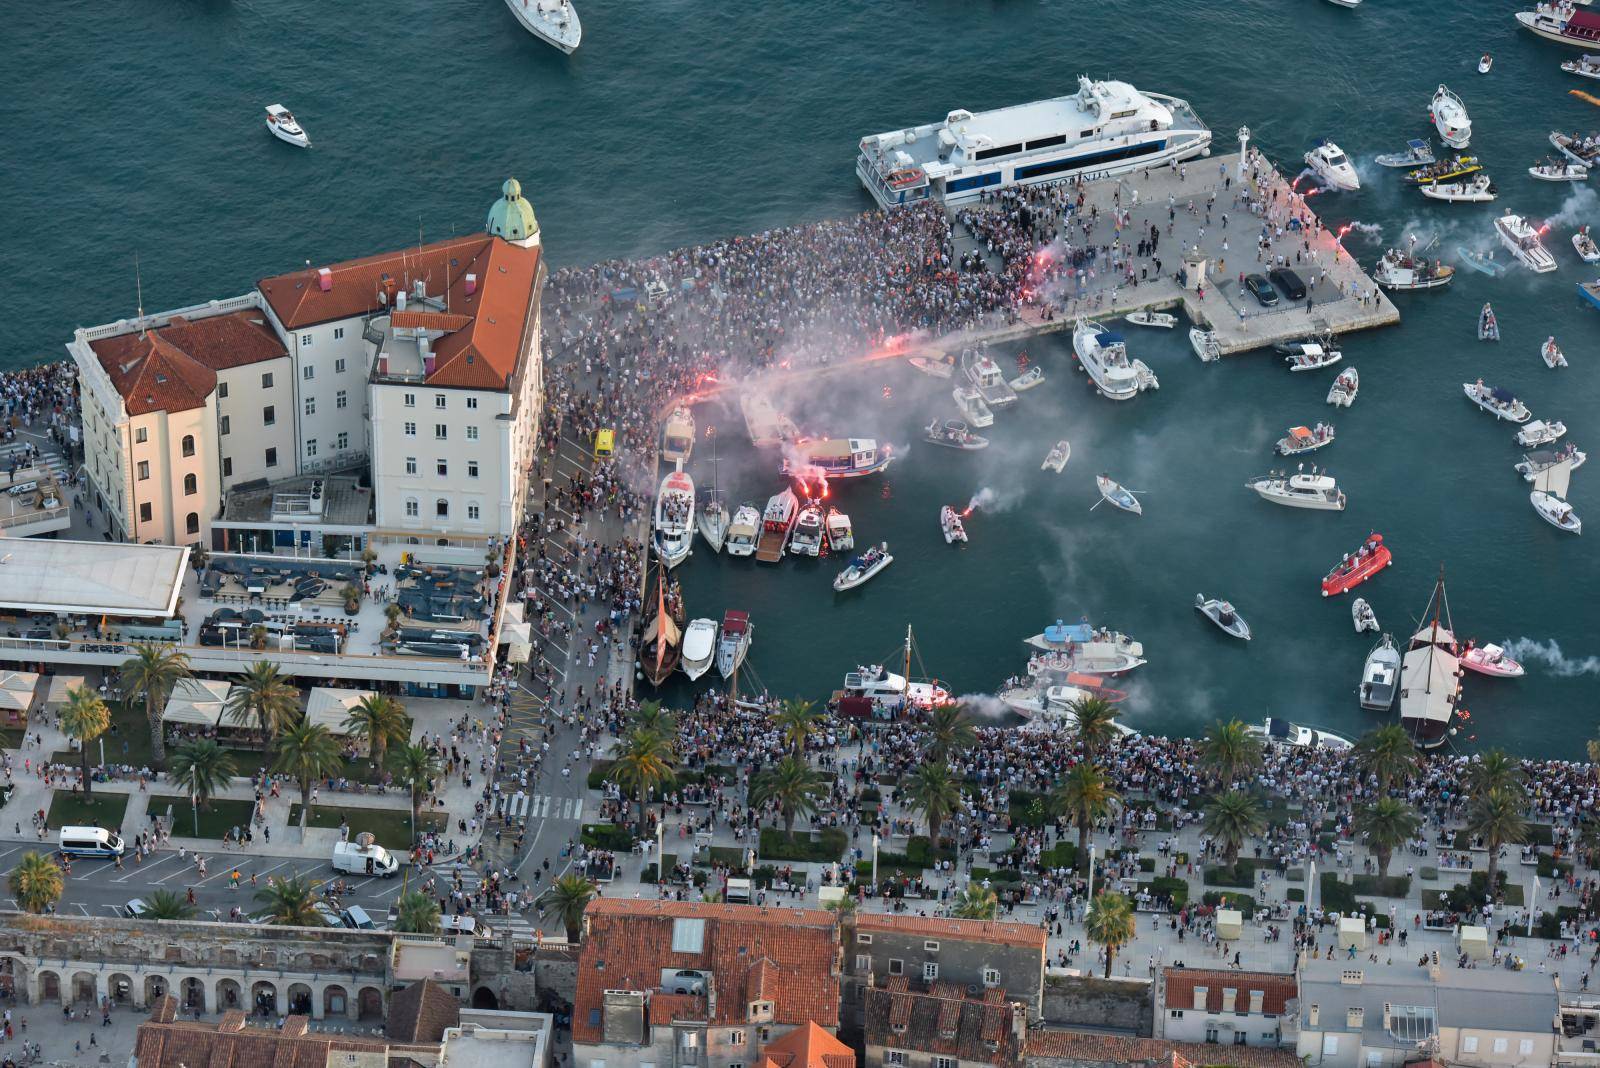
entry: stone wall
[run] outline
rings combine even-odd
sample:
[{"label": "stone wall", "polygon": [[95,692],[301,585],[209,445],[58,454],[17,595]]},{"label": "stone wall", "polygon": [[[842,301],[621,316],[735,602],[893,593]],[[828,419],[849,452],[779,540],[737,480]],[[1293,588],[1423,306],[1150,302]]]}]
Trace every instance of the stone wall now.
[{"label": "stone wall", "polygon": [[1153,1003],[1152,984],[1146,980],[1124,980],[1052,975],[1046,977],[1043,1001],[1043,1017],[1047,1024],[1056,1027],[1089,1027],[1113,1030],[1148,1038],[1153,1034]]}]

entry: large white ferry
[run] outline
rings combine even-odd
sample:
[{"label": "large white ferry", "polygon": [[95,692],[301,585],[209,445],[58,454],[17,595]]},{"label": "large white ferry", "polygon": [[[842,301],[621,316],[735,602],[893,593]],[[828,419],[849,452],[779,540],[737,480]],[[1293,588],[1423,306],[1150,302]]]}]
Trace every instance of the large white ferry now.
[{"label": "large white ferry", "polygon": [[867,189],[883,207],[929,199],[958,204],[978,198],[985,189],[1050,182],[1081,175],[1106,176],[1208,154],[1212,134],[1187,101],[1166,95],[1142,92],[1124,81],[1094,81],[1081,75],[1077,93],[975,114],[962,109],[952,110],[942,121],[866,137],[861,140],[856,172]]}]

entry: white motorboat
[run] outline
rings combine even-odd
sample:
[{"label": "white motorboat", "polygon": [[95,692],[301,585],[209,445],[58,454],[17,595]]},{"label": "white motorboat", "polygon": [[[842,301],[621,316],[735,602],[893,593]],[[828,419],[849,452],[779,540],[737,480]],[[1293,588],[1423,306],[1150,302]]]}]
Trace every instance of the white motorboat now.
[{"label": "white motorboat", "polygon": [[1154,328],[1173,329],[1177,324],[1177,317],[1169,313],[1146,310],[1139,310],[1128,314],[1124,317],[1126,321],[1135,325]]},{"label": "white motorboat", "polygon": [[1588,225],[1584,224],[1574,235],[1571,240],[1576,252],[1585,263],[1591,263],[1600,262],[1600,246],[1590,237]]},{"label": "white motorboat", "polygon": [[[996,695],[1001,702],[1034,725],[1075,733],[1078,727],[1075,709],[1077,703],[1087,697],[1096,697],[1115,702],[1125,696],[1121,691],[1095,686],[1035,684],[1031,686],[1020,686],[1005,690]],[[1111,726],[1119,736],[1130,736],[1136,733],[1119,722],[1113,721]],[[1092,677],[1080,677],[1083,682],[1098,681]]]},{"label": "white motorboat", "polygon": [[1556,270],[1557,265],[1553,257],[1542,245],[1539,232],[1522,217],[1508,212],[1494,220],[1495,229],[1503,244],[1519,262],[1535,273],[1546,273]]},{"label": "white motorboat", "polygon": [[1042,367],[1035,365],[1016,377],[1011,379],[1008,384],[1013,392],[1018,393],[1030,390],[1044,383],[1045,376]]},{"label": "white motorboat", "polygon": [[1595,166],[1600,160],[1600,134],[1593,134],[1586,136],[1576,134],[1568,135],[1558,131],[1553,131],[1548,138],[1551,145],[1555,148],[1569,161],[1586,169]]},{"label": "white motorboat", "polygon": [[1134,492],[1129,490],[1102,474],[1097,476],[1096,483],[1103,502],[1108,503],[1117,508],[1138,515],[1142,515],[1142,504],[1137,499]]},{"label": "white motorboat", "polygon": [[1504,388],[1487,386],[1480,379],[1473,383],[1463,383],[1463,390],[1468,399],[1497,418],[1519,424],[1527,422],[1531,417],[1531,413],[1525,404]]},{"label": "white motorboat", "polygon": [[664,423],[661,438],[660,459],[667,463],[688,464],[696,439],[697,430],[692,411],[687,406],[678,406],[670,413]]},{"label": "white motorboat", "polygon": [[1358,7],[1363,0],[1327,0],[1331,3],[1344,8],[1351,9]]},{"label": "white motorboat", "polygon": [[780,471],[783,476],[813,482],[821,479],[831,481],[858,478],[881,473],[889,468],[894,458],[892,446],[885,444],[881,446],[875,439],[856,438],[814,439],[802,438],[785,451]]},{"label": "white motorboat", "polygon": [[266,126],[275,137],[297,147],[306,148],[312,147],[309,138],[290,111],[277,103],[266,107]]},{"label": "white motorboat", "polygon": [[1030,660],[1029,675],[1077,672],[1093,675],[1116,675],[1132,670],[1146,663],[1142,644],[1119,632],[1093,628],[1086,622],[1069,625],[1058,619],[1041,633],[1026,639],[1026,644],[1045,653]]},{"label": "white motorboat", "polygon": [[1071,453],[1071,446],[1069,441],[1063,439],[1055,444],[1045,458],[1041,465],[1041,470],[1050,470],[1056,473],[1060,473],[1068,463]]},{"label": "white motorboat", "polygon": [[992,412],[977,389],[971,386],[957,386],[952,392],[953,399],[966,422],[974,427],[985,428],[993,425],[994,419]]},{"label": "white motorboat", "polygon": [[950,379],[954,373],[955,365],[954,360],[947,355],[934,356],[918,355],[909,357],[907,361],[909,365],[920,372],[935,378]]},{"label": "white motorboat", "polygon": [[580,19],[570,0],[505,0],[521,25],[532,34],[566,54],[574,52],[581,44],[582,28]]},{"label": "white motorboat", "polygon": [[726,532],[724,540],[724,549],[729,555],[737,557],[748,557],[755,552],[761,524],[761,515],[753,504],[746,503],[740,505],[735,512]]},{"label": "white motorboat", "polygon": [[1386,250],[1373,272],[1373,280],[1384,288],[1398,291],[1431,289],[1443,287],[1453,280],[1456,268],[1444,264],[1438,259],[1431,260],[1415,255],[1413,236],[1410,249],[1404,250],[1393,248]]},{"label": "white motorboat", "polygon": [[1236,611],[1230,602],[1214,598],[1208,599],[1202,594],[1197,594],[1195,600],[1195,608],[1230,636],[1246,641],[1251,640],[1251,632],[1248,624]]},{"label": "white motorboat", "polygon": [[1589,169],[1587,165],[1566,161],[1548,161],[1527,168],[1529,175],[1538,180],[1550,182],[1577,182],[1586,181],[1589,176]]},{"label": "white motorboat", "polygon": [[1566,445],[1554,449],[1534,450],[1526,454],[1523,459],[1514,465],[1514,469],[1528,482],[1536,482],[1542,473],[1564,463],[1569,473],[1582,467],[1586,463],[1587,455],[1569,441]]},{"label": "white motorboat", "polygon": [[1291,372],[1307,372],[1316,371],[1332,365],[1342,360],[1342,354],[1340,350],[1315,343],[1302,343],[1299,353],[1284,356]]},{"label": "white motorboat", "polygon": [[960,514],[952,506],[946,505],[941,508],[940,515],[940,525],[946,544],[965,544],[969,541]]},{"label": "white motorboat", "polygon": [[800,500],[793,490],[787,487],[770,497],[762,513],[760,532],[757,539],[755,557],[758,562],[773,563],[780,561],[785,553],[790,535],[797,521],[800,509]]},{"label": "white motorboat", "polygon": [[1586,54],[1579,59],[1566,61],[1560,63],[1560,70],[1586,78],[1600,80],[1600,55]]},{"label": "white motorboat", "polygon": [[1581,47],[1592,47],[1600,38],[1600,17],[1580,8],[1587,5],[1585,0],[1539,0],[1532,11],[1517,12],[1514,16],[1519,25],[1537,35],[1559,43]]},{"label": "white motorboat", "polygon": [[931,444],[966,451],[974,451],[986,448],[990,443],[986,437],[972,434],[963,420],[941,420],[933,419],[924,430],[924,440]]},{"label": "white motorboat", "polygon": [[1342,736],[1326,731],[1306,727],[1281,718],[1267,717],[1261,726],[1248,726],[1247,731],[1264,742],[1295,748],[1312,749],[1340,752],[1352,750],[1354,743]]},{"label": "white motorboat", "polygon": [[790,535],[787,551],[791,554],[816,558],[820,555],[824,533],[822,507],[818,504],[811,501],[802,506]]},{"label": "white motorboat", "polygon": [[1430,116],[1442,141],[1451,148],[1460,149],[1468,147],[1471,136],[1471,121],[1466,108],[1460,97],[1441,84],[1434,95],[1430,107]]},{"label": "white motorboat", "polygon": [[1476,203],[1494,201],[1497,196],[1497,188],[1486,173],[1478,173],[1469,178],[1456,181],[1423,185],[1418,187],[1423,196],[1440,201]]},{"label": "white motorboat", "polygon": [[1142,361],[1129,359],[1123,337],[1090,320],[1081,318],[1075,324],[1073,336],[1074,350],[1080,363],[1101,395],[1116,401],[1130,400],[1144,389],[1159,388],[1155,376]]},{"label": "white motorboat", "polygon": [[1003,411],[1017,404],[1017,394],[1010,386],[996,361],[985,353],[978,351],[967,351],[962,355],[962,367],[968,381],[992,411]]},{"label": "white motorboat", "polygon": [[1352,623],[1357,634],[1367,631],[1378,632],[1380,628],[1374,611],[1366,600],[1358,597],[1352,604]]},{"label": "white motorboat", "polygon": [[692,478],[683,470],[673,470],[663,479],[658,494],[654,517],[654,540],[657,553],[667,568],[674,568],[690,555],[695,524],[695,488]]},{"label": "white motorboat", "polygon": [[1568,366],[1568,362],[1560,348],[1556,343],[1554,337],[1550,336],[1541,347],[1540,353],[1543,360],[1549,368],[1554,369]]},{"label": "white motorboat", "polygon": [[1311,452],[1331,444],[1335,439],[1335,429],[1333,424],[1318,423],[1314,428],[1299,426],[1289,428],[1285,436],[1279,439],[1274,446],[1276,452],[1285,457]]},{"label": "white motorboat", "polygon": [[1220,346],[1214,331],[1204,330],[1194,326],[1189,332],[1189,338],[1192,350],[1204,362],[1215,362],[1221,358]]},{"label": "white motorboat", "polygon": [[1462,666],[1477,673],[1493,677],[1510,678],[1523,677],[1526,672],[1522,664],[1508,656],[1503,648],[1497,644],[1487,643],[1481,646],[1470,641],[1461,657]]},{"label": "white motorboat", "polygon": [[1326,399],[1327,404],[1342,407],[1351,407],[1357,398],[1360,386],[1359,371],[1353,366],[1344,369],[1336,378],[1330,387]]},{"label": "white motorboat", "polygon": [[1563,532],[1581,534],[1581,520],[1567,500],[1570,474],[1575,465],[1570,459],[1549,467],[1538,474],[1536,484],[1537,488],[1530,493],[1530,502],[1537,514],[1547,522]]},{"label": "white motorboat", "polygon": [[1517,444],[1525,448],[1530,448],[1555,442],[1565,435],[1568,430],[1562,421],[1532,420],[1519,429],[1514,437]]},{"label": "white motorboat", "polygon": [[730,678],[744,662],[753,639],[753,627],[746,612],[730,609],[725,612],[717,648],[716,660],[719,673],[724,678]]},{"label": "white motorboat", "polygon": [[725,543],[730,524],[730,517],[725,503],[719,495],[714,492],[706,494],[697,507],[697,525],[700,533],[710,547],[713,553],[721,552]]},{"label": "white motorboat", "polygon": [[1273,472],[1246,482],[1246,487],[1253,490],[1263,499],[1276,504],[1302,509],[1343,511],[1346,505],[1346,497],[1334,478],[1325,472],[1319,473],[1314,467],[1309,473],[1300,471],[1291,475],[1283,472]]},{"label": "white motorboat", "polygon": [[1478,340],[1483,341],[1490,341],[1497,342],[1501,339],[1496,316],[1491,305],[1486,302],[1480,312],[1478,327]]},{"label": "white motorboat", "polygon": [[1492,55],[1485,53],[1480,59],[1477,68],[1478,73],[1485,74],[1489,73],[1492,68],[1493,60]]},{"label": "white motorboat", "polygon": [[718,633],[718,623],[711,618],[695,618],[684,630],[679,667],[691,681],[699,679],[711,666],[716,656]]},{"label": "white motorboat", "polygon": [[1396,693],[1402,658],[1390,635],[1383,635],[1368,655],[1365,662],[1359,692],[1359,704],[1365,710],[1387,712],[1392,706]]},{"label": "white motorboat", "polygon": [[834,580],[833,587],[836,592],[842,592],[857,588],[873,578],[893,562],[894,556],[888,553],[886,542],[876,546],[870,547],[863,553],[853,558],[850,563]]},{"label": "white motorboat", "polygon": [[1312,150],[1304,155],[1304,161],[1313,174],[1329,189],[1344,191],[1356,191],[1360,189],[1359,176],[1346,154],[1332,141],[1324,139]]},{"label": "white motorboat", "polygon": [[849,516],[836,507],[830,505],[827,509],[824,522],[824,526],[829,552],[840,552],[852,550],[854,546],[853,528]]},{"label": "white motorboat", "polygon": [[1413,139],[1407,142],[1407,151],[1399,153],[1378,154],[1373,161],[1380,166],[1392,168],[1410,168],[1430,165],[1436,161],[1432,146],[1426,141],[1419,139]]},{"label": "white motorboat", "polygon": [[740,392],[739,404],[752,444],[758,448],[776,446],[795,440],[800,436],[797,426],[788,415],[778,410],[768,395],[761,388],[751,387]]}]

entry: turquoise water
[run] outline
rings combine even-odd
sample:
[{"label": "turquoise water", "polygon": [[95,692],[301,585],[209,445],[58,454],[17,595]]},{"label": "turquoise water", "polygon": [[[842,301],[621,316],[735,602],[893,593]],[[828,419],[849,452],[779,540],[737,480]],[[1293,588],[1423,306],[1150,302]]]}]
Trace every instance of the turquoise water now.
[{"label": "turquoise water", "polygon": [[[889,539],[897,564],[856,596],[834,600],[830,565],[765,568],[696,556],[683,572],[693,615],[750,607],[758,627],[754,667],[775,690],[822,695],[857,661],[889,655],[910,619],[930,668],[963,693],[989,689],[1023,665],[1021,639],[1054,617],[1088,615],[1143,639],[1152,663],[1135,674],[1129,721],[1143,729],[1192,730],[1216,714],[1279,714],[1353,733],[1371,724],[1352,697],[1367,641],[1351,631],[1347,600],[1323,602],[1316,579],[1372,527],[1389,536],[1398,563],[1364,590],[1386,628],[1404,633],[1443,563],[1460,633],[1559,645],[1564,658],[1533,659],[1525,681],[1468,680],[1471,746],[1495,743],[1542,755],[1577,755],[1595,723],[1595,568],[1588,541],[1551,531],[1529,509],[1509,433],[1460,397],[1460,382],[1481,376],[1519,392],[1538,415],[1564,419],[1580,447],[1594,445],[1598,313],[1578,303],[1571,283],[1587,276],[1567,243],[1574,222],[1600,222],[1595,198],[1526,178],[1550,131],[1600,128],[1600,110],[1564,94],[1586,84],[1556,69],[1574,53],[1517,31],[1510,6],[1371,0],[1353,13],[1318,0],[850,3],[707,4],[580,0],[586,34],[581,52],[566,58],[523,34],[499,0],[364,5],[197,1],[160,4],[21,6],[12,16],[14,46],[0,78],[8,150],[1,165],[12,267],[0,274],[0,360],[12,367],[58,356],[71,328],[133,313],[135,256],[150,310],[244,291],[259,275],[478,228],[501,180],[515,174],[533,198],[555,263],[644,254],[715,236],[867,209],[850,167],[860,135],[1067,90],[1080,70],[1189,98],[1227,146],[1242,122],[1270,155],[1296,160],[1317,136],[1332,136],[1360,162],[1367,189],[1316,202],[1327,221],[1377,223],[1392,243],[1411,222],[1452,251],[1461,238],[1486,242],[1495,208],[1560,218],[1549,241],[1563,268],[1553,276],[1463,277],[1444,293],[1401,296],[1402,327],[1349,339],[1364,389],[1324,457],[1352,498],[1344,515],[1300,514],[1258,502],[1242,483],[1270,466],[1269,446],[1287,425],[1325,417],[1326,377],[1290,376],[1265,353],[1202,367],[1177,335],[1135,333],[1136,351],[1161,375],[1162,391],[1117,408],[1088,396],[1055,340],[1031,347],[1052,378],[997,427],[987,456],[928,458],[912,430],[946,405],[944,390],[876,369],[826,401],[835,433],[867,433],[910,446],[886,481],[840,490],[862,539]],[[1503,192],[1496,206],[1428,206],[1369,160],[1427,132],[1426,103],[1441,80],[1463,94],[1474,120],[1474,145]],[[948,551],[937,534],[937,509],[989,485],[1011,504],[973,519],[971,547]],[[1258,635],[1248,648],[1230,645],[1189,607],[1200,590],[1233,598]],[[1100,468],[1146,494],[1144,519],[1088,508]],[[273,101],[293,108],[318,147],[298,153],[265,134],[260,109]],[[770,463],[725,469],[727,492],[763,501],[777,484]],[[1476,309],[1493,298],[1505,340],[1497,347],[1474,341]],[[1075,450],[1064,476],[1037,472],[1045,448],[1064,435]],[[1573,367],[1546,371],[1536,349],[1548,332],[1562,340]],[[1578,473],[1572,501],[1596,518],[1590,472]],[[1370,263],[1382,246],[1352,237],[1351,248]],[[1473,73],[1480,51],[1496,55],[1492,75]]]}]

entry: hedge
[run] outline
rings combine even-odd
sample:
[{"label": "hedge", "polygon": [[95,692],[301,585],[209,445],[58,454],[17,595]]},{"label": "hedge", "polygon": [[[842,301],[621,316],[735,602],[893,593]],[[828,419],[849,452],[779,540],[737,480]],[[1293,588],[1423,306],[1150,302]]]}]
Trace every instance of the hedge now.
[{"label": "hedge", "polygon": [[1255,878],[1256,862],[1241,857],[1238,862],[1231,868],[1219,865],[1206,868],[1204,872],[1204,883],[1208,886],[1255,888]]},{"label": "hedge", "polygon": [[760,830],[759,845],[759,855],[762,859],[807,862],[830,862],[839,860],[847,844],[847,836],[841,828],[832,827],[823,828],[809,835],[804,832],[796,833],[792,840],[785,837],[781,828],[765,827]]},{"label": "hedge", "polygon": [[1344,914],[1353,914],[1360,910],[1351,884],[1341,881],[1336,872],[1324,872],[1320,877],[1321,906],[1324,910]]},{"label": "hedge", "polygon": [[1258,906],[1254,898],[1250,895],[1227,891],[1209,890],[1204,893],[1202,900],[1205,905],[1236,909],[1246,914],[1252,914]]},{"label": "hedge", "polygon": [[1352,882],[1354,892],[1360,895],[1381,897],[1404,898],[1408,897],[1411,879],[1406,875],[1393,875],[1385,877],[1369,874],[1353,875]]},{"label": "hedge", "polygon": [[1156,878],[1146,885],[1152,893],[1158,896],[1167,896],[1173,909],[1180,909],[1186,905],[1188,900],[1189,886],[1187,880],[1181,878],[1161,876]]},{"label": "hedge", "polygon": [[1069,841],[1060,841],[1054,846],[1042,852],[1040,860],[1041,866],[1048,868],[1062,868],[1075,871],[1078,866],[1078,852],[1076,843]]},{"label": "hedge", "polygon": [[635,838],[631,829],[613,824],[584,824],[581,831],[581,841],[586,847],[616,852],[627,852],[632,850]]}]

